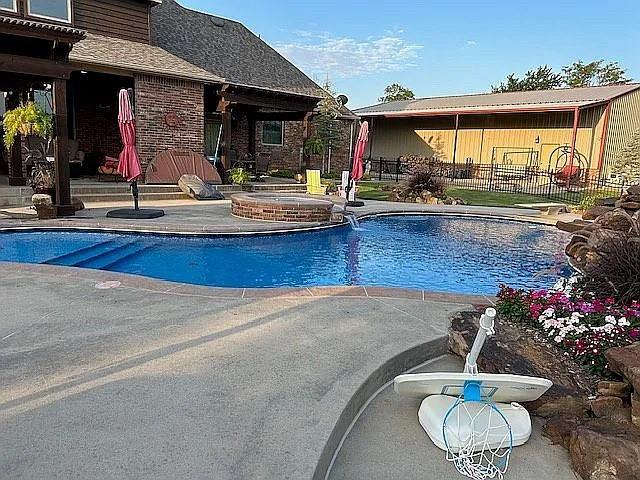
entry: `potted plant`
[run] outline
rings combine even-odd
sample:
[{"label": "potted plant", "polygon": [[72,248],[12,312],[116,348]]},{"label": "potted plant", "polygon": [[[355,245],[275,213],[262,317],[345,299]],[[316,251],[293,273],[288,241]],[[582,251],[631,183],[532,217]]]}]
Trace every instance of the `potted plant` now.
[{"label": "potted plant", "polygon": [[34,102],[29,102],[5,113],[2,119],[2,123],[4,134],[4,144],[7,150],[11,151],[18,135],[28,138],[36,137],[43,141],[37,142],[28,142],[30,146],[26,148],[26,161],[32,165],[30,183],[34,191],[33,202],[39,218],[50,218],[55,217],[55,173],[52,163],[47,160],[47,154],[51,142],[53,130],[52,119],[43,109]]},{"label": "potted plant", "polygon": [[34,102],[29,102],[5,113],[2,121],[4,133],[4,144],[7,150],[11,150],[18,135],[26,137],[37,137],[43,140],[42,142],[33,142],[36,146],[27,149],[27,162],[32,163],[33,167],[31,175],[31,185],[36,194],[48,194],[54,197],[55,180],[53,167],[46,158],[52,136],[53,128],[51,117],[38,105]]}]

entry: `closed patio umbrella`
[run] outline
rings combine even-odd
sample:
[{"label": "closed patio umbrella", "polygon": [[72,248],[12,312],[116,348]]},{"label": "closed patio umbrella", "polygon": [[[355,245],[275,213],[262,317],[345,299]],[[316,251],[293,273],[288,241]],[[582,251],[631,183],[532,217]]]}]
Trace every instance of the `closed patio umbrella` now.
[{"label": "closed patio umbrella", "polygon": [[364,154],[368,140],[369,130],[367,121],[363,121],[361,125],[357,141],[354,149],[353,162],[351,166],[350,179],[347,189],[347,206],[362,206],[365,204],[360,201],[348,201],[350,190],[355,187],[355,182],[359,180],[363,177],[364,171],[363,160]]},{"label": "closed patio umbrella", "polygon": [[140,161],[135,145],[136,139],[136,128],[134,115],[129,92],[127,89],[121,89],[119,93],[119,109],[118,120],[119,128],[123,144],[123,149],[120,154],[118,163],[117,172],[131,184],[131,188],[134,201],[134,208],[113,210],[107,213],[107,217],[119,218],[140,219],[157,218],[164,215],[164,211],[156,209],[140,209],[138,202],[138,189],[137,180],[141,176],[142,172]]},{"label": "closed patio umbrella", "polygon": [[128,92],[126,89],[121,89],[119,93],[119,113],[118,118],[119,128],[123,144],[123,149],[119,156],[119,161],[117,171],[124,178],[129,182],[134,182],[139,178],[142,172],[139,157],[135,146],[136,134],[135,120]]}]

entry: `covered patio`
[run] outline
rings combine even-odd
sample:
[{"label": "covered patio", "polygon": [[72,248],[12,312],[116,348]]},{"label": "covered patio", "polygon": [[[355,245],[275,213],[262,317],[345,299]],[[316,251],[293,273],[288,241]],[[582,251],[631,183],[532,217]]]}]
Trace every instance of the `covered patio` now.
[{"label": "covered patio", "polygon": [[[73,215],[70,192],[68,83],[71,77],[72,68],[69,62],[69,54],[74,44],[84,38],[85,34],[82,30],[68,27],[18,19],[9,19],[3,20],[0,24],[0,69],[4,72],[0,79],[0,91],[4,92],[5,109],[15,108],[22,102],[35,99],[36,92],[49,93],[50,106],[54,126],[52,152],[55,174],[56,198],[55,203],[58,216]],[[5,152],[8,177],[7,183],[12,186],[26,185],[26,166],[23,160],[22,139],[15,142],[10,152]]]}]

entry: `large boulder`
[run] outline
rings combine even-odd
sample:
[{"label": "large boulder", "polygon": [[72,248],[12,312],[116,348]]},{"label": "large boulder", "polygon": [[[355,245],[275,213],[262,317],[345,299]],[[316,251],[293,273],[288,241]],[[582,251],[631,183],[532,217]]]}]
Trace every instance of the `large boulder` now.
[{"label": "large boulder", "polygon": [[640,392],[640,342],[635,343],[624,347],[617,347],[609,349],[605,352],[605,356],[609,364],[609,369],[614,372],[626,378],[632,385],[635,392]]},{"label": "large boulder", "polygon": [[224,199],[224,195],[210,185],[206,183],[196,175],[186,174],[181,176],[178,181],[178,185],[182,191],[191,197],[198,200],[219,200]]},{"label": "large boulder", "polygon": [[631,227],[631,220],[628,215],[622,213],[614,210],[598,217],[594,222],[600,227],[621,232],[628,232]]},{"label": "large boulder", "polygon": [[614,207],[606,206],[596,206],[591,208],[590,208],[583,213],[582,218],[584,220],[595,220],[601,215],[605,214],[614,210]]},{"label": "large boulder", "polygon": [[640,184],[635,184],[637,185],[633,185],[627,188],[627,191],[629,195],[640,195]]},{"label": "large boulder", "polygon": [[606,418],[580,418],[569,415],[561,415],[548,420],[544,427],[544,434],[555,443],[563,446],[568,450],[574,470],[585,480],[640,480],[640,471],[637,467],[640,463],[640,429],[628,424],[612,422]]}]

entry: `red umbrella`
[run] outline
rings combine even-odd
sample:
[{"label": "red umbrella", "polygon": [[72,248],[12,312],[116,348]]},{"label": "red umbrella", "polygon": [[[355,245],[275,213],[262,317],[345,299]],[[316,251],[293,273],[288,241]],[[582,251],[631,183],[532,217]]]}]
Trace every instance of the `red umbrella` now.
[{"label": "red umbrella", "polygon": [[119,156],[119,161],[117,170],[128,182],[132,182],[138,179],[142,172],[140,161],[135,145],[136,137],[136,129],[134,115],[127,89],[121,89],[119,93],[119,113],[118,117],[119,127],[123,144],[123,149]]},{"label": "red umbrella", "polygon": [[131,189],[134,201],[134,209],[118,209],[107,212],[107,217],[130,219],[150,219],[160,217],[164,215],[164,211],[160,209],[140,209],[138,200],[139,194],[138,190],[137,179],[141,176],[142,172],[140,161],[135,145],[136,137],[136,129],[134,115],[131,103],[129,91],[126,89],[121,89],[119,93],[119,112],[118,119],[119,127],[123,143],[123,149],[119,156],[119,160],[117,172],[124,177],[127,181],[131,182]]},{"label": "red umbrella", "polygon": [[367,121],[362,122],[358,137],[354,151],[353,161],[350,174],[350,179],[346,191],[347,206],[360,206],[365,205],[360,201],[350,201],[350,191],[355,187],[354,183],[362,178],[364,173],[363,160],[364,154],[368,140],[368,136],[369,130]]},{"label": "red umbrella", "polygon": [[355,148],[354,153],[352,171],[351,177],[355,182],[361,179],[364,173],[363,160],[364,154],[368,140],[368,136],[369,130],[367,121],[363,121],[361,126]]}]

